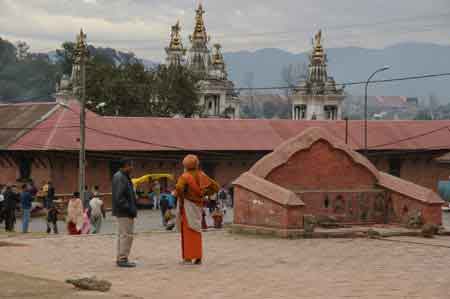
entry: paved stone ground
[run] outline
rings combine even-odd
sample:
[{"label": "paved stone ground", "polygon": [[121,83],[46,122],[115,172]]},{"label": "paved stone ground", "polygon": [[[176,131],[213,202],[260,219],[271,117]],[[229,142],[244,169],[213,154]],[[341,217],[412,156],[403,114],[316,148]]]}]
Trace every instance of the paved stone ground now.
[{"label": "paved stone ground", "polygon": [[[450,298],[450,237],[439,237],[431,240],[416,238],[395,238],[387,240],[355,239],[315,239],[291,240],[234,235],[221,231],[204,233],[205,260],[203,266],[183,266],[179,264],[179,235],[175,233],[161,233],[139,234],[134,245],[132,256],[140,265],[135,269],[118,269],[113,264],[115,243],[112,236],[82,236],[72,237],[65,235],[35,239],[31,235],[8,238],[8,242],[25,244],[25,247],[0,247],[0,270],[59,281],[75,276],[93,275],[113,282],[111,296],[134,296],[138,298],[230,298],[248,299],[275,298]],[[0,287],[0,299],[4,293],[9,288]]]},{"label": "paved stone ground", "polygon": [[[136,232],[145,232],[159,230],[164,230],[164,227],[162,225],[161,214],[159,210],[139,210],[138,217],[136,221]],[[102,227],[102,234],[109,234],[114,233],[117,231],[115,219],[109,211],[106,218],[103,222]],[[46,223],[45,218],[41,217],[32,217],[30,224],[30,232],[46,232]],[[233,218],[233,210],[229,209],[225,216],[225,223],[231,223]],[[61,233],[66,233],[66,224],[62,221],[58,221],[58,228]],[[21,232],[21,226],[22,224],[20,216],[17,220],[16,227],[15,227],[17,232]],[[207,221],[209,226],[213,226],[213,222],[212,218],[208,214]],[[4,225],[0,225],[0,232],[4,231]]]},{"label": "paved stone ground", "polygon": [[[160,212],[153,210],[140,210],[136,223],[136,232],[147,232],[157,230],[164,230],[163,225],[162,227]],[[116,225],[114,217],[112,217],[110,213],[107,213],[107,218],[104,220],[102,228],[102,234],[110,234],[116,232]],[[46,228],[46,223],[44,218],[32,218],[30,225],[30,232],[45,232]],[[443,225],[450,231],[450,213],[443,213]],[[232,223],[233,217],[233,209],[228,209],[224,219],[225,223]],[[58,225],[60,232],[65,232],[66,228],[65,223],[59,220]],[[19,218],[16,224],[16,231],[21,232],[21,219]],[[207,217],[207,221],[209,226],[213,225],[212,217]],[[3,225],[0,225],[0,232],[4,231]]]},{"label": "paved stone ground", "polygon": [[58,281],[42,279],[13,273],[0,271],[0,280],[2,284],[0,292],[1,298],[14,299],[43,299],[41,298],[50,299],[84,299],[107,298],[109,299],[124,298],[104,293],[79,291],[67,284]]}]

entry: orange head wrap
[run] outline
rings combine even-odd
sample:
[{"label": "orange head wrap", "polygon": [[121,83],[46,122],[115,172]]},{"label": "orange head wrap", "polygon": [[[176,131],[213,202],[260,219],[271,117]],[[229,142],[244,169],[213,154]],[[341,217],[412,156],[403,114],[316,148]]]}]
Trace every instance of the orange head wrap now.
[{"label": "orange head wrap", "polygon": [[187,170],[191,170],[198,169],[199,165],[199,160],[197,156],[190,154],[183,159],[183,165]]}]

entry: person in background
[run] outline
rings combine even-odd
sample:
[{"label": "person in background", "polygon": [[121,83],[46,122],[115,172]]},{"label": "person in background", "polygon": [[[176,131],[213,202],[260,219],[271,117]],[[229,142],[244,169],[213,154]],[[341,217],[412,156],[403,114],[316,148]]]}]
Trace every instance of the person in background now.
[{"label": "person in background", "polygon": [[128,159],[123,159],[119,162],[120,166],[119,171],[114,174],[112,182],[112,212],[113,216],[117,217],[118,226],[117,251],[117,256],[116,263],[118,267],[122,267],[129,268],[136,267],[135,263],[129,261],[129,254],[130,254],[133,241],[134,229],[134,224],[137,213],[136,198],[133,185],[130,176],[133,170],[133,162]]},{"label": "person in background", "polygon": [[170,206],[169,199],[170,193],[166,192],[168,191],[166,189],[160,196],[160,210],[162,219],[162,223],[164,227],[167,225],[165,214],[169,210]]},{"label": "person in background", "polygon": [[83,225],[83,208],[82,203],[79,197],[80,197],[80,193],[78,192],[74,192],[73,194],[73,198],[70,199],[68,204],[67,215],[67,230],[70,235],[77,235],[81,234],[81,230]]},{"label": "person in background", "polygon": [[173,230],[173,229],[176,225],[176,216],[173,211],[172,209],[168,209],[165,214],[166,226],[166,230],[169,231]]},{"label": "person in background", "polygon": [[171,192],[169,198],[168,196],[169,200],[169,204],[171,209],[175,209],[177,205],[177,199],[176,192],[175,190]]},{"label": "person in background", "polygon": [[220,187],[216,182],[207,176],[204,172],[199,169],[199,161],[196,155],[187,155],[182,162],[185,169],[184,173],[180,177],[176,185],[176,193],[178,197],[178,223],[181,234],[182,254],[184,264],[202,264],[202,242],[201,227],[202,213],[204,202],[204,197],[212,195],[218,192]]},{"label": "person in background", "polygon": [[32,205],[32,201],[33,199],[29,191],[29,187],[27,184],[23,184],[25,185],[22,185],[22,191],[20,194],[20,201],[23,214],[22,221],[22,232],[24,233],[28,233],[29,226],[30,216]]},{"label": "person in background", "polygon": [[44,208],[48,209],[54,205],[55,195],[55,189],[52,184],[53,183],[49,181],[46,186],[43,187],[43,191],[45,192],[46,196],[44,202]]},{"label": "person in background", "polygon": [[14,231],[15,221],[15,213],[17,202],[17,195],[14,191],[12,187],[13,186],[7,185],[3,194],[4,198],[4,206],[3,215],[5,223],[5,231],[10,232]]},{"label": "person in background", "polygon": [[58,229],[57,225],[58,215],[59,213],[57,209],[55,204],[53,204],[53,206],[48,210],[46,219],[47,221],[47,233],[50,234],[53,228],[53,230],[54,234],[58,234]]},{"label": "person in background", "polygon": [[218,201],[219,206],[224,206],[226,205],[227,197],[227,193],[224,185],[219,192],[218,195],[219,203]]},{"label": "person in background", "polygon": [[90,219],[92,227],[92,234],[99,234],[101,229],[102,221],[106,216],[103,200],[100,199],[99,194],[96,190],[93,197],[90,201],[89,206],[90,204]]},{"label": "person in background", "polygon": [[86,184],[85,188],[83,202],[83,210],[85,210],[89,209],[89,203],[93,196],[93,193],[90,191],[88,186]]},{"label": "person in background", "polygon": [[31,179],[29,186],[29,191],[31,195],[33,198],[33,200],[35,200],[38,192],[38,190],[33,181]]},{"label": "person in background", "polygon": [[85,209],[83,212],[83,221],[81,229],[81,234],[89,234],[91,229],[91,226],[89,213],[89,209]]},{"label": "person in background", "polygon": [[230,207],[233,208],[234,206],[234,187],[231,185],[229,188],[228,193],[230,197]]},{"label": "person in background", "polygon": [[161,186],[159,181],[157,179],[153,184],[153,188],[152,188],[154,196],[154,199],[155,209],[159,209],[160,207],[160,202]]},{"label": "person in background", "polygon": [[98,196],[100,194],[99,187],[98,185],[94,185],[92,192],[92,193],[94,196],[96,192]]}]

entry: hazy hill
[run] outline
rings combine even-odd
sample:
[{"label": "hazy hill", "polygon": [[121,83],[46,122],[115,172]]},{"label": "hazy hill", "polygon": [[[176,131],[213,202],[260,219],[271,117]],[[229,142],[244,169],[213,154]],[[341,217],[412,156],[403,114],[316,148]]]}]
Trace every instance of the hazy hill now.
[{"label": "hazy hill", "polygon": [[[329,75],[334,77],[337,82],[364,81],[376,68],[386,65],[390,65],[392,69],[376,77],[380,79],[422,74],[450,72],[450,45],[446,46],[426,43],[402,43],[382,49],[368,49],[352,47],[327,49],[329,70]],[[230,77],[238,87],[245,87],[249,84],[246,79],[246,73],[252,72],[254,76],[253,86],[274,86],[285,85],[281,80],[280,74],[283,67],[292,64],[304,63],[308,61],[306,52],[296,54],[278,49],[269,48],[258,50],[254,52],[244,51],[226,53],[225,56],[228,66]],[[433,93],[444,99],[450,100],[450,76],[445,78],[398,82],[379,85],[372,87],[370,92],[385,95],[427,96]],[[347,91],[354,94],[363,94],[363,87],[348,87]]]}]

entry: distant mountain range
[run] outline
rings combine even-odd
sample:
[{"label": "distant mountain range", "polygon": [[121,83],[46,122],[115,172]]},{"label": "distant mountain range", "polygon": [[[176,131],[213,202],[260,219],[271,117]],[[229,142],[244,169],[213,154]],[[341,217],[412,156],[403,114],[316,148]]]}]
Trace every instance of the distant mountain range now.
[{"label": "distant mountain range", "polygon": [[[446,46],[427,43],[402,43],[382,49],[368,49],[352,47],[326,49],[328,57],[328,68],[329,76],[333,76],[338,83],[353,81],[365,81],[372,72],[382,66],[389,65],[391,69],[375,77],[375,79],[382,79],[434,73],[450,73],[450,45]],[[231,52],[223,54],[227,63],[230,79],[234,81],[237,87],[246,87],[248,83],[248,73],[253,73],[253,87],[280,86],[286,85],[281,79],[282,68],[291,64],[302,64],[308,62],[308,53],[291,53],[284,50],[273,48],[267,48],[251,52],[247,51]],[[432,93],[443,101],[450,102],[450,76],[441,78],[394,82],[374,85],[370,89],[371,95],[397,95],[427,97]],[[361,95],[364,91],[364,86],[347,86],[346,91],[355,95]]]}]

